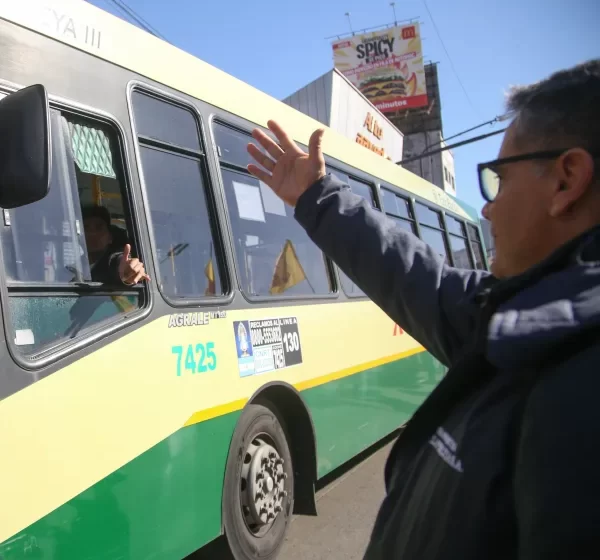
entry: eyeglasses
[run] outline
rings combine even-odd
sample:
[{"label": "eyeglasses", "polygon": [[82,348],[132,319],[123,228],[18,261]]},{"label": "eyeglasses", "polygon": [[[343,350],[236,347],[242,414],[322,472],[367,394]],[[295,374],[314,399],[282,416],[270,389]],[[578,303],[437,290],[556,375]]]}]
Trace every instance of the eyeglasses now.
[{"label": "eyeglasses", "polygon": [[555,150],[553,151],[543,151],[524,154],[496,160],[485,163],[479,164],[477,168],[478,172],[480,190],[484,199],[489,202],[493,202],[499,192],[500,184],[500,178],[496,170],[497,167],[508,163],[531,160],[548,159],[553,159],[562,155],[567,150]]}]

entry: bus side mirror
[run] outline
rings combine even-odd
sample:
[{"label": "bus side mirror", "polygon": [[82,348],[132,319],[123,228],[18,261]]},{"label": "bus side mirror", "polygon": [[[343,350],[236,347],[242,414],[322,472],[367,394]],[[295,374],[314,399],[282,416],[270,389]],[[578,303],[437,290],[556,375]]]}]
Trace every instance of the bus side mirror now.
[{"label": "bus side mirror", "polygon": [[8,95],[0,101],[0,207],[7,209],[19,207],[39,201],[48,194],[51,171],[51,144],[48,97],[44,85],[33,85]]}]

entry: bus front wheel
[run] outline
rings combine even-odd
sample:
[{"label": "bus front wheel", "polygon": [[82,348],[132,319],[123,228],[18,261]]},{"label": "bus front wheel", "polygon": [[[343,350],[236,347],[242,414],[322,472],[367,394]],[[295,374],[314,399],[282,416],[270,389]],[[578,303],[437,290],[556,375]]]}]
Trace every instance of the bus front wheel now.
[{"label": "bus front wheel", "polygon": [[241,415],[232,440],[225,475],[223,499],[223,519],[226,538],[235,560],[272,560],[276,557],[282,544],[293,512],[294,492],[294,475],[291,456],[285,432],[273,411],[263,405],[251,404],[246,407]]}]

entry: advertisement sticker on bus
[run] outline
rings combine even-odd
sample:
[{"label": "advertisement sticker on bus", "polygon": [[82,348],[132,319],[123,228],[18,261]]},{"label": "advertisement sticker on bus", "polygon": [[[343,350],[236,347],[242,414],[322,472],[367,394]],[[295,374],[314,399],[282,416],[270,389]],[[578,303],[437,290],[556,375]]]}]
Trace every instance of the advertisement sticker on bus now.
[{"label": "advertisement sticker on bus", "polygon": [[242,321],[235,321],[233,325],[240,376],[242,377],[269,372],[294,366],[302,363],[302,353],[297,317],[280,318]]}]

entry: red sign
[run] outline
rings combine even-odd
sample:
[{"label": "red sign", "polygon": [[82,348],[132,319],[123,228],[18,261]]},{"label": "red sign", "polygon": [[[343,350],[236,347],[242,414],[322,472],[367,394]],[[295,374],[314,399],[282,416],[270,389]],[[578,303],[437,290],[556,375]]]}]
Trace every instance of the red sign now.
[{"label": "red sign", "polygon": [[406,27],[402,29],[402,39],[405,40],[412,39],[416,37],[416,31],[414,26],[410,26],[412,27]]}]

